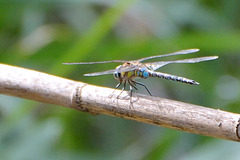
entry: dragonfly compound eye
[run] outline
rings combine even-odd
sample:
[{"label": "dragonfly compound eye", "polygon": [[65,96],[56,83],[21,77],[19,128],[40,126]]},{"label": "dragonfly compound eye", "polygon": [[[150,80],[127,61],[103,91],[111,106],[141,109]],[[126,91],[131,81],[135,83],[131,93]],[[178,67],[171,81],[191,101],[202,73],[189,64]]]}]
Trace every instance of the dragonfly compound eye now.
[{"label": "dragonfly compound eye", "polygon": [[119,72],[115,72],[114,75],[115,80],[116,79],[120,79],[121,77],[121,73]]}]

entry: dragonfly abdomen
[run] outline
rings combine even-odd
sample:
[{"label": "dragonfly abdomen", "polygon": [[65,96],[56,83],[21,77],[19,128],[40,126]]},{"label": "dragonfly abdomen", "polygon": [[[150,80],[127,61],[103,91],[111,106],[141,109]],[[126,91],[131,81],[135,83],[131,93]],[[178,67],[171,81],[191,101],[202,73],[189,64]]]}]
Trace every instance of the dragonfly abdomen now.
[{"label": "dragonfly abdomen", "polygon": [[193,80],[182,77],[177,76],[169,74],[158,72],[150,72],[150,76],[152,77],[156,77],[164,79],[176,81],[180,82],[194,85],[198,85],[199,83]]},{"label": "dragonfly abdomen", "polygon": [[134,76],[135,75],[137,77],[145,78],[145,79],[149,77],[150,75],[150,74],[147,69],[148,68],[141,68],[143,69],[135,70]]}]

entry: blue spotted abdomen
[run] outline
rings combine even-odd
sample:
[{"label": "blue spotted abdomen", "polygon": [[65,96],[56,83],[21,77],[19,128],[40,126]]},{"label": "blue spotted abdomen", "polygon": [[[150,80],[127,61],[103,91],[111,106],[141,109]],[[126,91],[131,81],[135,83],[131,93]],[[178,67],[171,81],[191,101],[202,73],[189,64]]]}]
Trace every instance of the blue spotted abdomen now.
[{"label": "blue spotted abdomen", "polygon": [[173,75],[159,72],[150,71],[149,74],[150,77],[156,77],[164,79],[176,81],[180,82],[194,85],[198,85],[199,83],[193,80],[186,78]]},{"label": "blue spotted abdomen", "polygon": [[141,68],[143,69],[135,70],[135,75],[136,77],[147,78],[150,76],[150,73],[148,69],[146,68]]}]

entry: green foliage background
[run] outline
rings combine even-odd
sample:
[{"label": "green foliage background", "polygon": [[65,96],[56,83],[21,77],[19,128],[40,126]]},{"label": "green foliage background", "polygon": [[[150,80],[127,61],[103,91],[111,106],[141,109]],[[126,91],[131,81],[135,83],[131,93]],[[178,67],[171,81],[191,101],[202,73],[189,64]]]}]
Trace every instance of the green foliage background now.
[{"label": "green foliage background", "polygon": [[[239,79],[240,55],[240,19],[239,0],[218,1],[196,0],[174,0],[170,1],[164,0],[104,0],[100,1],[74,0],[0,0],[0,62],[41,71],[52,74],[101,86],[114,87],[117,83],[111,75],[95,77],[83,77],[84,73],[106,70],[114,68],[116,64],[108,64],[84,66],[65,66],[60,63],[66,62],[97,61],[120,59],[138,59],[142,57],[168,53],[189,48],[201,48],[200,52],[190,55],[169,57],[173,59],[212,55],[220,56],[218,60],[196,64],[173,64],[162,68],[161,71],[194,79],[202,84],[194,86],[157,79],[150,78],[143,81],[155,96],[158,96],[233,112],[240,113],[240,83]],[[197,160],[207,159],[216,160],[235,160],[240,158],[239,143],[211,138],[145,124],[119,118],[101,115],[95,116],[66,108],[7,96],[0,95],[0,159],[8,160],[47,159],[130,159]],[[144,89],[139,88],[140,93],[147,94]]]}]

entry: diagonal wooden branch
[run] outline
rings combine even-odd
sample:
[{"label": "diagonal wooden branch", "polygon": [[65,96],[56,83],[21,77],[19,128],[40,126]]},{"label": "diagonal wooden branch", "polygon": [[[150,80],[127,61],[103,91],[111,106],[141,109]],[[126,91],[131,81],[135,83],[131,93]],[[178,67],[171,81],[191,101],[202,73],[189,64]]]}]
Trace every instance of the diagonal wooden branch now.
[{"label": "diagonal wooden branch", "polygon": [[[0,94],[4,94],[24,98],[38,101],[46,103],[55,104],[94,114],[105,114],[134,120],[142,122],[175,129],[198,134],[235,141],[240,141],[240,114],[237,114],[219,110],[204,107],[172,100],[156,97],[140,95],[135,96],[131,99],[122,98],[118,99],[116,98],[121,91],[117,90],[113,93],[114,89],[95,86],[62,78],[31,70],[7,65],[0,64]],[[128,97],[128,92],[123,92],[120,97]]]}]

